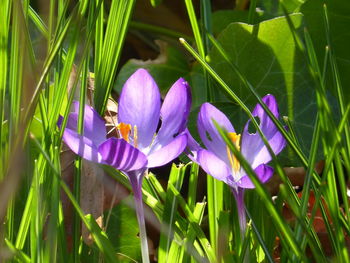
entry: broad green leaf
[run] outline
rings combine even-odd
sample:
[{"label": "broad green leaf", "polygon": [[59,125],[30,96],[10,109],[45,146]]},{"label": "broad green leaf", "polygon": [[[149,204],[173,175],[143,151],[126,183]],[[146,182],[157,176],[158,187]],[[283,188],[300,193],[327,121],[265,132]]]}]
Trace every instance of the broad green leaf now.
[{"label": "broad green leaf", "polygon": [[184,77],[189,71],[189,66],[186,59],[185,55],[175,48],[171,46],[169,46],[164,42],[156,42],[160,48],[160,53],[158,57],[154,60],[149,60],[145,61],[134,59],[130,59],[122,68],[116,79],[116,84],[113,89],[119,93],[123,86],[126,81],[137,69],[142,68],[146,68],[155,80],[162,94],[165,95],[167,91],[175,81],[181,77]]},{"label": "broad green leaf", "polygon": [[192,97],[192,108],[198,107],[199,106],[203,103],[207,101],[207,90],[205,87],[205,79],[203,73],[202,67],[198,64],[196,63],[192,65],[191,71],[186,74],[188,75],[185,75],[185,79],[189,81],[191,87]]},{"label": "broad green leaf", "polygon": [[[131,258],[137,262],[141,262],[141,257],[140,240],[138,236],[139,230],[136,215],[134,210],[126,205],[124,200],[123,202],[112,209],[108,223],[106,232],[107,232],[109,239],[113,245],[116,251],[118,258],[118,262],[132,262]],[[134,202],[133,201],[130,195],[130,203]]]},{"label": "broad green leaf", "polygon": [[303,3],[304,3],[308,0],[265,0],[263,1],[258,1],[258,5],[259,9],[261,9],[271,16],[275,17],[279,16],[284,15],[284,9],[288,13],[298,12]]},{"label": "broad green leaf", "polygon": [[[249,13],[248,11],[238,10],[218,10],[212,14],[213,34],[216,35],[226,28],[230,23],[235,22],[241,22],[248,23],[248,17]],[[256,22],[260,22],[267,19],[272,18],[271,16],[267,14],[260,10],[255,12]]]}]

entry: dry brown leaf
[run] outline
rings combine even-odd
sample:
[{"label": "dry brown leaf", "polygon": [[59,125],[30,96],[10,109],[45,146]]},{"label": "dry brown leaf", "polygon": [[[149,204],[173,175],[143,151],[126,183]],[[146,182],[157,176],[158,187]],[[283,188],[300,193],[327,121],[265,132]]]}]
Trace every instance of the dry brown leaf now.
[{"label": "dry brown leaf", "polygon": [[[129,195],[129,191],[123,186],[105,175],[104,171],[98,164],[83,160],[81,177],[80,182],[80,205],[85,215],[86,214],[91,214],[101,228],[103,228],[103,213],[105,209],[109,209],[118,204],[124,198]],[[74,187],[74,175],[75,173],[74,162],[77,156],[63,143],[60,159],[62,170],[62,177],[72,191]],[[68,242],[68,247],[72,248],[73,222],[73,207],[65,193],[62,190],[61,196],[65,221],[65,225]],[[108,129],[114,128],[117,122],[117,104],[112,100],[108,100],[106,115],[106,124],[110,126]],[[86,103],[91,106],[93,101],[94,79],[89,75],[88,79],[87,96]],[[91,245],[93,242],[91,235],[83,223],[81,228],[83,240],[86,244]],[[71,93],[76,76],[76,67],[73,66],[67,89]],[[74,98],[78,100],[79,94],[76,92],[81,88],[79,81]]]},{"label": "dry brown leaf", "polygon": [[[91,214],[94,219],[101,229],[103,229],[103,219],[104,197],[104,188],[103,184],[104,170],[97,164],[83,159],[83,164],[82,168],[80,188],[80,204],[82,211],[86,214]],[[86,244],[91,245],[93,244],[93,240],[91,235],[86,227],[84,223],[82,223],[82,237]]]}]

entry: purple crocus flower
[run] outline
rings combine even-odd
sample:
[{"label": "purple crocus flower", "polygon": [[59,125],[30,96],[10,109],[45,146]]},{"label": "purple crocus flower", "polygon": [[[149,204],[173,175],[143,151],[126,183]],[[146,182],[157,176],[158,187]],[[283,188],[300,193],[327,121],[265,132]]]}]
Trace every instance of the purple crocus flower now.
[{"label": "purple crocus flower", "polygon": [[[244,232],[246,223],[243,197],[245,189],[255,188],[253,184],[239,162],[230,150],[216,128],[213,121],[214,120],[223,128],[227,131],[229,136],[233,143],[251,166],[262,183],[267,182],[273,174],[274,169],[266,164],[272,159],[259,133],[250,133],[248,129],[251,119],[246,123],[242,135],[236,133],[228,118],[219,110],[209,103],[204,103],[201,107],[198,117],[197,125],[200,137],[206,149],[201,148],[197,142],[189,135],[189,140],[188,145],[191,152],[189,156],[192,160],[198,163],[208,174],[230,186],[235,197],[240,221],[240,225],[242,232]],[[285,147],[286,141],[275,125],[265,112],[261,105],[257,104],[251,115],[259,118],[259,125],[269,144],[276,156]],[[262,100],[274,115],[277,119],[279,116],[278,105],[273,95],[266,95]]]},{"label": "purple crocus flower", "polygon": [[[140,228],[140,232],[143,262],[148,262],[148,252],[145,229],[144,216],[142,202],[142,179],[147,169],[164,165],[180,155],[183,151],[187,144],[187,135],[185,131],[191,104],[190,88],[185,80],[181,78],[172,85],[161,106],[161,96],[157,85],[149,73],[143,69],[138,69],[125,83],[121,93],[118,105],[118,122],[116,126],[119,136],[106,139],[106,134],[105,124],[103,120],[92,107],[85,106],[84,117],[84,135],[77,134],[77,124],[79,108],[79,103],[74,101],[74,111],[69,115],[67,125],[63,135],[63,139],[73,152],[87,160],[112,166],[124,172],[130,180],[134,194],[137,215]],[[161,125],[157,133],[157,127],[161,120]]]}]

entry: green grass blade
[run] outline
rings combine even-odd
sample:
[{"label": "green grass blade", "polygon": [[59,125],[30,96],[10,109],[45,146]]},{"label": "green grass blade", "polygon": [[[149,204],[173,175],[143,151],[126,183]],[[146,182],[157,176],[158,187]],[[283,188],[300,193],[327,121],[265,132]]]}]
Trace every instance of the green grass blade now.
[{"label": "green grass blade", "polygon": [[215,252],[210,244],[203,231],[198,224],[197,222],[196,224],[196,219],[190,209],[181,195],[174,186],[170,185],[168,190],[172,191],[182,209],[185,214],[189,224],[192,226],[195,231],[204,251],[205,251],[206,254],[210,262],[215,262],[216,260]]},{"label": "green grass blade", "polygon": [[[169,254],[170,248],[173,238],[173,225],[175,221],[175,215],[177,211],[177,201],[175,197],[171,191],[167,191],[166,198],[164,206],[164,210],[162,218],[162,225],[159,246],[158,253],[158,257],[160,262],[167,262],[174,259],[169,258]],[[174,164],[170,172],[168,183],[168,188],[173,185],[180,192],[183,182],[184,174],[187,166],[183,167],[177,167]]]},{"label": "green grass blade", "polygon": [[[8,64],[9,56],[7,47],[9,40],[9,25],[10,21],[11,1],[1,0],[0,3],[1,8],[0,11],[0,25],[1,23],[0,32],[0,68],[2,69],[0,72],[0,133],[0,145],[6,145],[4,141],[6,136],[6,126],[4,122],[5,120],[5,99],[6,89],[8,78],[7,74],[8,70]],[[0,182],[5,173],[6,157],[5,158],[6,151],[6,147],[0,147]]]},{"label": "green grass blade", "polygon": [[[196,233],[194,228],[190,224],[184,240],[185,245],[183,247],[183,255],[182,262],[190,262],[191,256],[198,261],[203,260],[203,254],[202,250],[198,251],[198,247],[197,250],[193,250],[193,245],[192,245],[194,242],[196,237]],[[200,202],[202,203],[197,203],[193,211],[194,218],[196,219],[196,223],[201,224],[205,210],[206,205],[205,202]],[[189,252],[185,253],[185,251],[186,250]]]},{"label": "green grass blade", "polygon": [[[325,4],[324,7],[324,17],[326,34],[328,49],[329,47],[329,61],[330,61],[333,78],[333,83],[336,88],[337,93],[337,97],[341,115],[344,115],[345,109],[346,108],[344,98],[344,93],[341,80],[336,61],[336,59],[332,46],[333,48],[332,42],[330,36],[330,28],[328,14],[327,6]],[[345,141],[347,148],[348,153],[350,156],[350,133],[349,124],[347,121],[346,127],[344,131],[345,137]]]},{"label": "green grass blade", "polygon": [[120,1],[113,1],[111,6],[110,13],[108,17],[106,33],[103,42],[102,50],[97,51],[100,55],[98,63],[100,64],[95,64],[95,89],[94,106],[99,113],[103,113],[114,82],[114,79],[124,41],[131,16],[135,0],[124,0]]},{"label": "green grass blade", "polygon": [[257,239],[263,250],[265,254],[265,256],[267,260],[267,262],[273,263],[274,261],[271,254],[266,245],[263,238],[260,233],[251,217],[251,216],[248,210],[246,209],[247,216],[251,219],[250,223],[254,232],[257,237]]},{"label": "green grass blade", "polygon": [[250,24],[254,24],[255,20],[255,15],[257,3],[257,0],[251,0],[249,4],[248,22]]},{"label": "green grass blade", "polygon": [[195,208],[197,193],[198,174],[199,172],[199,165],[195,163],[192,163],[190,171],[190,175],[188,185],[188,197],[187,199],[188,205],[192,210],[192,208],[194,209]]},{"label": "green grass blade", "polygon": [[134,21],[130,21],[130,29],[132,29],[144,31],[156,34],[158,35],[170,37],[176,39],[183,37],[181,38],[189,39],[190,41],[194,41],[194,39],[192,37],[181,32],[174,31],[170,29],[154,25],[141,22]]},{"label": "green grass blade", "polygon": [[23,251],[16,249],[16,248],[9,240],[5,238],[5,242],[7,246],[14,255],[15,257],[19,262],[28,263],[32,262],[28,255],[26,255]]},{"label": "green grass blade", "polygon": [[185,4],[187,9],[187,11],[190,21],[194,36],[195,40],[198,50],[199,53],[202,58],[205,58],[205,49],[203,44],[201,35],[199,27],[193,5],[192,0],[185,0]]}]

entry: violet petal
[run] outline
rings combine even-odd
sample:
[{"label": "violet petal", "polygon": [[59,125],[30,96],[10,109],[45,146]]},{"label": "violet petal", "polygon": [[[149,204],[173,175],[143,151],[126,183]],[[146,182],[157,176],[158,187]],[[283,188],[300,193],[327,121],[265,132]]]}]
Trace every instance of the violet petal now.
[{"label": "violet petal", "polygon": [[[245,126],[242,136],[242,141],[241,150],[243,155],[251,165],[254,170],[258,165],[269,162],[272,159],[261,137],[258,132],[253,133],[249,133],[248,128],[251,123],[250,119]],[[276,155],[283,150],[286,144],[286,141],[275,125],[263,109],[260,104],[257,104],[252,114],[254,117],[258,117],[260,123],[259,125],[263,133],[267,139],[273,151]],[[276,100],[273,95],[266,95],[262,100],[272,112],[277,119],[279,116],[278,106]]]},{"label": "violet petal", "polygon": [[197,159],[200,165],[206,173],[223,182],[232,186],[232,182],[233,182],[229,167],[227,166],[225,162],[224,162],[211,152],[207,150],[203,149],[198,152],[198,157]]},{"label": "violet petal", "polygon": [[225,114],[209,103],[204,103],[201,107],[199,112],[197,124],[200,137],[207,149],[212,152],[218,157],[227,163],[229,163],[227,155],[227,146],[215,126],[212,120],[213,119],[223,128],[227,130],[227,132],[235,132],[234,128],[228,119]]},{"label": "violet petal", "polygon": [[133,128],[136,124],[138,137],[138,147],[141,149],[147,148],[151,143],[157,128],[160,114],[160,105],[161,101],[159,89],[150,74],[144,69],[140,69],[133,73],[129,78],[124,85],[120,97],[118,108],[118,116],[119,122],[130,124]]},{"label": "violet petal", "polygon": [[107,140],[98,147],[100,153],[104,162],[105,163],[114,167],[117,169],[124,171],[130,171],[140,169],[147,166],[147,157],[139,150],[128,143],[123,139],[118,139],[113,137]]},{"label": "violet petal", "polygon": [[[84,125],[83,135],[91,140],[97,146],[106,140],[106,133],[105,122],[93,108],[85,104],[84,112],[84,116],[83,127]],[[79,109],[79,102],[74,100],[73,104],[74,108],[74,112],[69,114],[67,122],[66,129],[70,129],[77,132],[78,115]]]},{"label": "violet petal", "polygon": [[85,159],[90,161],[95,162],[101,163],[102,158],[98,151],[98,147],[93,141],[86,137],[78,134],[74,131],[66,128],[63,134],[63,140],[73,152]]},{"label": "violet petal", "polygon": [[181,134],[175,138],[169,143],[165,146],[148,155],[148,168],[161,166],[165,164],[178,157],[184,150],[187,144],[187,135],[185,134]]},{"label": "violet petal", "polygon": [[187,150],[185,150],[186,155],[194,162],[199,163],[198,158],[198,152],[203,149],[194,138],[193,138],[188,129],[186,129],[185,132],[187,135]]},{"label": "violet petal", "polygon": [[168,144],[176,135],[182,132],[186,127],[188,116],[190,111],[191,103],[191,97],[190,88],[187,82],[182,78],[181,78],[175,82],[168,92],[164,100],[160,111],[160,115],[162,120],[162,124],[153,144],[155,148],[161,147]]}]

